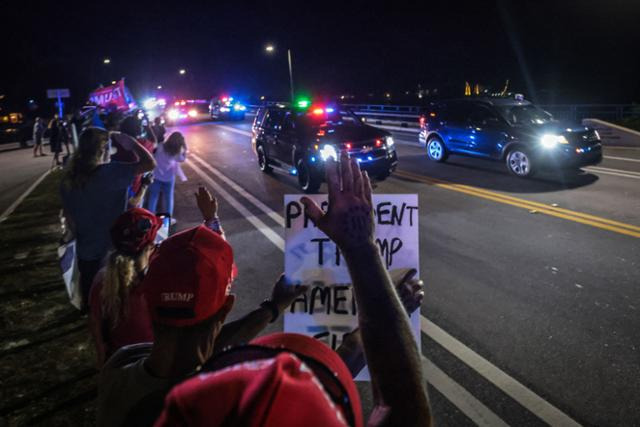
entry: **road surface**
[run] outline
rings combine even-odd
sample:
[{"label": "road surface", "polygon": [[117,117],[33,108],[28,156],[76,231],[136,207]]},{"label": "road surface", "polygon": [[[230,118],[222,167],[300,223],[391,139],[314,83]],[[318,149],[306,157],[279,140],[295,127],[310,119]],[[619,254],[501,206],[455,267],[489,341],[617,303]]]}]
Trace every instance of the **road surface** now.
[{"label": "road surface", "polygon": [[[426,285],[426,297],[422,309],[422,350],[435,421],[440,425],[631,425],[640,423],[640,256],[640,150],[605,148],[605,162],[571,178],[552,173],[528,181],[509,176],[501,164],[456,157],[443,164],[428,162],[423,148],[416,144],[414,135],[395,133],[399,155],[399,170],[374,190],[381,193],[418,193],[420,204],[421,273]],[[201,221],[192,196],[200,182],[211,188],[220,201],[222,222],[233,248],[240,274],[233,288],[238,297],[232,318],[254,308],[264,299],[283,268],[282,237],[283,194],[299,193],[294,177],[278,173],[269,176],[259,171],[250,146],[249,122],[220,124],[204,123],[178,127],[185,135],[192,154],[184,168],[189,181],[176,184],[176,230],[192,226]],[[3,203],[40,172],[50,159],[31,159],[29,151],[1,153]],[[370,398],[363,384],[364,406],[370,408]],[[269,330],[282,330],[281,318]]]}]

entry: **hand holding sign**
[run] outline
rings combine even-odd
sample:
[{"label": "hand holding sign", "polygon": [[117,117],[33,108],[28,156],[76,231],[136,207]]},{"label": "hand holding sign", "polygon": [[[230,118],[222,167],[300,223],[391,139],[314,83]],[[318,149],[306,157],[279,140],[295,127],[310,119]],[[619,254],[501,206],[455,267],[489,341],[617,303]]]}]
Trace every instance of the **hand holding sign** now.
[{"label": "hand holding sign", "polygon": [[300,200],[305,207],[305,213],[315,224],[322,231],[344,251],[357,248],[374,242],[373,238],[374,226],[372,206],[371,185],[367,172],[362,173],[356,159],[349,159],[347,152],[342,151],[340,161],[340,170],[338,164],[330,158],[325,165],[329,204],[328,210],[325,214],[316,203],[306,196]]},{"label": "hand holding sign", "polygon": [[296,298],[308,291],[308,286],[304,286],[297,284],[293,284],[288,280],[284,274],[282,274],[274,286],[272,292],[270,300],[278,307],[280,313],[284,312],[292,303]]}]

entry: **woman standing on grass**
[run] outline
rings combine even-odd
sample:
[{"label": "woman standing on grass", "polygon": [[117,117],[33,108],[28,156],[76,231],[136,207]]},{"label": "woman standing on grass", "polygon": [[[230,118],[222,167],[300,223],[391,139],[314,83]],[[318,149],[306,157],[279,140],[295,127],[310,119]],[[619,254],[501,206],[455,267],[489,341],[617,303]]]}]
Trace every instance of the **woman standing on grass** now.
[{"label": "woman standing on grass", "polygon": [[90,127],[83,131],[79,139],[79,146],[65,172],[61,185],[61,191],[64,213],[75,236],[77,244],[77,254],[84,311],[88,308],[89,293],[94,277],[99,270],[103,259],[111,247],[110,230],[115,220],[124,211],[128,200],[127,189],[135,175],[153,170],[155,163],[152,155],[134,139],[129,137],[122,138],[123,149],[135,152],[138,160],[132,163],[104,162],[108,147],[109,133],[101,128]]},{"label": "woman standing on grass", "polygon": [[150,257],[155,247],[155,239],[162,222],[152,213],[142,208],[133,208],[120,215],[111,229],[111,237],[114,249],[107,256],[106,265],[97,275],[91,288],[90,297],[90,329],[95,342],[99,369],[114,352],[123,346],[143,342],[153,342],[152,324],[143,295],[138,286],[148,267]]},{"label": "woman standing on grass", "polygon": [[[158,145],[155,154],[155,158],[157,165],[154,171],[154,180],[150,187],[149,192],[148,207],[150,211],[157,212],[157,206],[160,193],[162,193],[165,203],[167,213],[173,215],[175,178],[177,174],[183,182],[187,180],[179,164],[186,160],[187,148],[184,136],[179,132],[173,132],[164,143]],[[173,216],[172,223],[175,223]]]}]

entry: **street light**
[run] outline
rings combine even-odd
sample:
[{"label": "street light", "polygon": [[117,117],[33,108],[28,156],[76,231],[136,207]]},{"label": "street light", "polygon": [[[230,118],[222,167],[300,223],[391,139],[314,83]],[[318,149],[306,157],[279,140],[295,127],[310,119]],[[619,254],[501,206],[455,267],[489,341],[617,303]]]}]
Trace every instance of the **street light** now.
[{"label": "street light", "polygon": [[111,80],[111,84],[114,85],[117,83],[114,79],[112,82]]},{"label": "street light", "polygon": [[103,64],[107,65],[111,63],[111,62],[110,58],[106,58],[103,60]]},{"label": "street light", "polygon": [[[292,59],[291,50],[287,49],[288,66],[289,72],[290,89],[291,101],[293,104],[294,100],[294,89],[292,73]],[[275,51],[275,46],[271,44],[269,44],[265,46],[265,51],[270,54],[273,54]]]},{"label": "street light", "polygon": [[158,85],[157,88],[159,90],[163,89],[162,88],[162,85]]},{"label": "street light", "polygon": [[179,72],[180,75],[184,75],[186,74],[186,70],[184,69],[180,69]]}]

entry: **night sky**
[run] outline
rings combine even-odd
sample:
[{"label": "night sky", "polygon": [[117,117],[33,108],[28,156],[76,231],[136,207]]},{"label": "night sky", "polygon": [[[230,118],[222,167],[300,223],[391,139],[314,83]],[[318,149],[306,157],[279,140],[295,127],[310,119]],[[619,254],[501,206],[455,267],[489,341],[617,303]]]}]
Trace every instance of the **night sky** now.
[{"label": "night sky", "polygon": [[[520,1],[494,0],[468,2],[450,1],[388,2],[383,6],[361,1],[335,3],[318,1],[280,2],[138,2],[134,5],[117,2],[22,2],[9,0],[1,9],[3,53],[0,74],[0,94],[5,94],[5,106],[23,107],[30,98],[46,106],[45,88],[70,87],[76,103],[82,102],[93,87],[125,76],[136,98],[151,94],[159,84],[167,95],[207,97],[220,92],[285,99],[288,92],[286,48],[292,49],[296,90],[312,94],[353,93],[366,102],[368,92],[377,97],[389,90],[397,103],[406,101],[401,94],[421,88],[438,88],[441,95],[462,95],[465,80],[499,89],[509,77],[512,89],[541,102],[572,103],[627,103],[640,100],[640,2],[629,0]],[[270,41],[277,49],[273,55],[266,55],[263,47]],[[106,66],[102,62],[106,56],[113,62]],[[185,77],[178,74],[180,67],[187,70]]]}]

